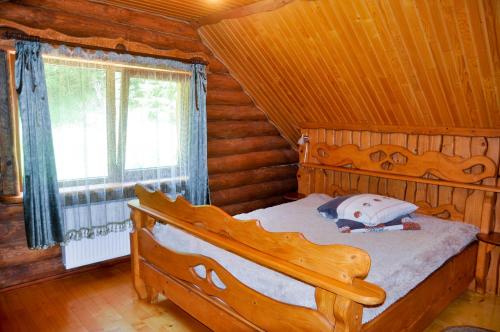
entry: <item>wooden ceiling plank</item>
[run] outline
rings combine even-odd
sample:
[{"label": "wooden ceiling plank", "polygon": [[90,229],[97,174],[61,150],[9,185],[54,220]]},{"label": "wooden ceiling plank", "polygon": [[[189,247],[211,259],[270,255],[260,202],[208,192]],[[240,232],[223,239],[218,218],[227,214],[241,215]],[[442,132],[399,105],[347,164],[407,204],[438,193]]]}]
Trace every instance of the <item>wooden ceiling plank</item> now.
[{"label": "wooden ceiling plank", "polygon": [[[262,74],[264,75],[269,71],[274,73],[273,77],[278,79],[279,84],[277,86],[281,95],[279,109],[284,109],[284,104],[295,104],[300,105],[301,100],[307,100],[308,89],[303,85],[298,72],[294,70],[295,66],[291,65],[291,61],[297,57],[292,54],[283,54],[283,45],[280,43],[283,38],[282,31],[276,30],[272,26],[267,30],[256,23],[255,24],[248,19],[240,20],[245,23],[246,28],[241,30],[242,41],[253,36],[258,36],[258,38],[253,38],[255,42],[259,41],[259,44],[254,44],[255,56],[260,59],[264,59],[268,69]],[[226,22],[230,26],[239,25],[238,21]],[[322,106],[315,99],[315,108],[318,109]],[[279,20],[280,16],[275,14],[272,20]],[[285,72],[289,77],[285,80],[281,79]],[[266,44],[261,43],[264,40],[271,41]],[[255,68],[259,68],[260,64],[255,64]],[[290,93],[292,87],[295,93]],[[265,49],[271,45],[271,49]],[[305,68],[300,71],[304,72]],[[292,49],[291,52],[296,51]]]},{"label": "wooden ceiling plank", "polygon": [[361,106],[357,111],[365,114],[369,116],[368,122],[377,122],[378,115],[374,112],[375,107],[371,99],[366,98],[366,91],[360,83],[364,78],[359,75],[356,65],[351,60],[351,55],[349,51],[345,46],[341,37],[338,32],[338,24],[332,16],[333,8],[327,9],[328,14],[324,16],[327,18],[330,30],[331,43],[336,46],[334,51],[337,56],[335,63],[342,64],[342,67],[344,75],[343,76],[347,81],[356,83],[350,86],[350,89],[355,92],[355,98],[363,104]]},{"label": "wooden ceiling plank", "polygon": [[455,107],[455,103],[454,92],[449,90],[446,72],[446,64],[442,62],[441,56],[443,53],[440,48],[440,44],[435,42],[435,40],[441,40],[436,35],[436,31],[434,27],[434,23],[438,23],[440,20],[432,20],[428,14],[428,8],[427,3],[416,2],[415,5],[416,18],[417,18],[421,28],[421,38],[426,48],[430,63],[432,67],[426,71],[430,72],[429,79],[431,83],[434,82],[437,87],[436,92],[436,98],[440,106],[440,112],[447,116],[443,123],[450,125],[454,125],[458,122],[455,115],[457,111]]},{"label": "wooden ceiling plank", "polygon": [[433,37],[429,44],[436,61],[436,66],[441,80],[445,98],[449,99],[448,108],[449,114],[455,124],[467,122],[467,113],[465,99],[461,89],[454,89],[453,76],[456,69],[455,58],[452,53],[449,41],[448,31],[444,19],[441,14],[441,7],[439,3],[435,2],[426,2],[422,7],[420,12],[421,16],[431,28],[431,32]]},{"label": "wooden ceiling plank", "polygon": [[[369,20],[364,24],[365,32],[368,38],[372,37],[374,52],[379,59],[381,66],[385,72],[385,76],[383,80],[384,88],[389,91],[390,104],[397,105],[398,112],[395,114],[403,114],[404,122],[406,124],[415,122],[411,110],[411,104],[401,88],[405,81],[403,74],[399,75],[396,72],[397,69],[392,65],[391,58],[393,52],[391,43],[384,44],[385,38],[383,29],[386,27],[377,25],[377,17],[373,14],[372,2],[356,2],[360,9],[366,12],[366,15],[369,16]],[[396,82],[398,84],[392,84],[392,82]]]},{"label": "wooden ceiling plank", "polygon": [[461,65],[458,56],[460,47],[458,40],[459,36],[456,27],[453,13],[453,9],[448,3],[441,3],[436,9],[443,23],[443,28],[445,32],[446,40],[440,40],[440,45],[447,45],[447,49],[444,53],[448,65],[451,83],[451,89],[454,90],[458,98],[457,102],[460,106],[459,110],[461,115],[457,117],[457,122],[462,125],[466,123],[473,125],[475,124],[471,116],[470,107],[466,95],[466,89],[462,88],[462,77],[460,77]]},{"label": "wooden ceiling plank", "polygon": [[386,13],[378,2],[368,2],[367,4],[381,38],[381,43],[383,46],[384,52],[390,56],[390,61],[389,65],[392,69],[398,79],[397,83],[402,97],[408,104],[409,108],[406,117],[409,123],[418,124],[422,124],[424,120],[419,106],[420,104],[414,89],[412,89],[412,80],[405,67],[403,58],[400,53],[397,46],[397,41],[391,31]]},{"label": "wooden ceiling plank", "polygon": [[154,14],[157,14],[169,17],[180,19],[184,21],[189,21],[193,16],[185,13],[181,14],[175,10],[175,7],[171,6],[167,12],[165,8],[155,3],[151,4],[147,4],[140,1],[138,2],[131,0],[124,1],[110,0],[92,0],[104,4],[126,8],[132,10],[138,10]]},{"label": "wooden ceiling plank", "polygon": [[[240,40],[246,40],[250,37],[248,34],[252,34],[253,38],[251,46],[257,53],[252,55],[249,60],[252,65],[252,69],[241,76],[243,80],[247,77],[253,77],[256,81],[252,86],[256,87],[265,86],[268,92],[274,91],[274,95],[285,93],[281,86],[275,86],[271,85],[269,79],[265,78],[267,73],[273,73],[273,78],[280,77],[280,73],[278,67],[271,64],[267,59],[267,55],[258,53],[258,50],[261,50],[262,45],[256,43],[260,40],[258,31],[251,31],[251,27],[246,26],[245,22],[228,21],[223,23],[232,27],[232,29],[228,36],[234,38],[234,46],[237,47],[235,55],[239,58],[246,56],[243,45],[240,44]],[[289,96],[283,95],[281,97],[269,100],[272,104],[272,109],[276,110],[281,108],[284,101]],[[233,33],[239,33],[239,38]],[[246,69],[246,65],[242,66]],[[263,95],[267,95],[265,91]],[[252,71],[255,73],[252,76]]]},{"label": "wooden ceiling plank", "polygon": [[351,37],[344,27],[344,20],[339,14],[338,3],[329,3],[328,6],[331,6],[327,12],[335,28],[336,44],[341,52],[338,61],[346,63],[347,67],[346,78],[353,83],[352,87],[356,86],[359,97],[365,105],[359,112],[368,112],[371,116],[371,122],[384,122],[383,116],[376,110],[381,109],[381,108],[379,103],[370,92],[370,86],[367,77],[367,71],[364,65],[361,63],[352,50],[356,49],[352,44]]},{"label": "wooden ceiling plank", "polygon": [[[500,104],[500,87],[498,83],[499,82],[498,73],[500,73],[500,36],[498,33],[498,26],[500,19],[500,2],[496,1],[481,1],[481,15],[486,35],[487,35],[490,58],[492,70],[492,74],[494,78],[492,83],[494,92],[494,102],[493,107],[497,109]],[[498,127],[500,127],[500,112],[493,112],[493,119],[491,125]],[[500,199],[499,201],[499,207],[500,205]]]},{"label": "wooden ceiling plank", "polygon": [[[375,121],[373,115],[365,103],[363,98],[360,98],[361,93],[357,86],[348,86],[344,80],[340,80],[340,78],[350,75],[350,71],[342,60],[342,56],[338,53],[336,45],[338,45],[339,40],[335,41],[336,31],[330,24],[325,10],[318,10],[318,13],[323,23],[317,26],[318,32],[319,44],[324,46],[328,55],[327,59],[329,62],[325,63],[325,67],[334,67],[336,75],[334,75],[336,83],[340,86],[338,87],[345,97],[347,103],[349,103],[352,107],[350,111],[351,113],[355,113],[358,123],[362,124]],[[343,110],[338,110],[339,112],[343,112]]]},{"label": "wooden ceiling plank", "polygon": [[[338,2],[341,8],[341,11],[345,18],[345,24],[349,31],[355,38],[351,38],[357,42],[356,49],[365,48],[365,59],[360,63],[366,63],[366,68],[374,79],[372,80],[374,89],[376,89],[376,93],[377,99],[381,106],[379,112],[383,114],[384,118],[384,123],[395,123],[396,120],[392,111],[393,107],[392,103],[386,91],[381,83],[380,76],[386,76],[385,71],[380,64],[377,53],[373,48],[372,41],[366,37],[363,25],[363,21],[366,21],[366,17],[361,17],[358,9],[353,6],[354,2]],[[387,109],[392,109],[388,113]],[[353,17],[355,14],[357,17]]]},{"label": "wooden ceiling plank", "polygon": [[415,97],[418,107],[414,110],[418,112],[421,119],[421,124],[428,123],[435,125],[435,123],[429,115],[431,111],[430,107],[427,101],[424,97],[424,95],[414,67],[410,57],[410,52],[403,41],[404,39],[399,27],[399,25],[393,13],[390,2],[384,2],[382,6],[382,10],[385,14],[385,19],[390,28],[389,31],[393,44],[396,48],[399,59],[408,78],[409,84],[409,89]]},{"label": "wooden ceiling plank", "polygon": [[[204,38],[206,36],[201,31],[201,36],[210,44],[220,45],[215,49],[224,50],[225,48],[224,44],[221,39],[219,39],[217,35],[214,39]],[[277,119],[281,126],[277,126],[277,127],[281,133],[282,132],[287,129],[283,129],[283,123],[287,123],[281,119]],[[245,70],[246,66],[242,66],[244,67],[243,73],[242,71],[244,77],[253,77],[255,73],[255,72],[251,73],[251,72],[246,73],[244,70]],[[252,84],[253,87],[257,87],[258,88],[267,82],[263,79],[263,84]],[[240,59],[245,56],[242,52],[241,54],[236,54]],[[270,106],[272,107],[265,107],[268,108],[273,109],[277,108],[272,105]],[[206,26],[208,27],[204,27],[204,29],[209,30],[211,26]],[[276,102],[279,100],[275,99],[270,99],[274,102]],[[237,80],[238,80],[238,76],[234,76]],[[231,35],[228,35],[229,39],[230,39]],[[224,38],[225,41],[227,41],[227,38]],[[255,90],[249,92],[255,92]],[[265,66],[264,62],[262,65]],[[289,133],[290,129],[288,129]],[[295,144],[295,142],[292,143]]]},{"label": "wooden ceiling plank", "polygon": [[[439,105],[439,101],[435,91],[436,89],[431,86],[433,82],[430,79],[427,68],[432,68],[434,66],[428,54],[425,42],[421,37],[422,33],[421,26],[418,24],[416,16],[416,9],[413,1],[402,4],[395,2],[391,2],[392,12],[398,24],[398,28],[404,39],[410,60],[416,74],[418,83],[422,90],[425,99],[428,105],[430,110],[436,109],[437,110],[443,109],[444,105]],[[449,124],[444,121],[442,111],[436,112],[429,111],[428,116],[432,118],[431,122],[438,125]]]},{"label": "wooden ceiling plank", "polygon": [[[282,52],[285,48],[282,42],[285,38],[284,32],[280,29],[276,29],[274,23],[280,20],[281,16],[274,12],[271,18],[268,13],[261,16],[262,22],[267,22],[268,28],[261,27],[261,38],[259,40],[266,38],[274,45],[270,50],[274,56],[274,62],[266,56],[266,44],[261,44],[254,50],[258,50],[257,57],[261,57],[265,58],[270,67],[277,71],[274,77],[280,77],[285,73],[289,74],[288,80],[280,80],[280,93],[282,94],[281,103],[291,105],[301,105],[302,100],[310,100],[314,109],[319,111],[324,105],[316,98],[310,98],[311,93],[311,89],[303,83],[300,75],[305,73],[307,69],[299,65],[301,71],[297,70],[297,66],[292,63],[293,59],[300,59],[297,55],[290,52],[296,52],[296,48],[292,47],[287,54]],[[242,31],[244,38],[252,38],[252,35],[259,35],[257,30],[252,31],[250,27],[249,31]],[[242,20],[252,27],[253,25],[258,26],[258,24],[252,24],[249,18]],[[236,21],[226,22],[231,25],[239,24]],[[308,108],[308,105],[302,105],[305,112]],[[285,109],[282,104],[280,109]],[[267,21],[263,16],[267,17]],[[294,93],[289,92],[294,90]]]},{"label": "wooden ceiling plank", "polygon": [[[274,45],[281,45],[277,49],[281,54],[281,63],[288,65],[285,70],[293,72],[295,78],[290,81],[293,83],[301,82],[298,88],[307,100],[313,100],[316,102],[315,109],[322,111],[338,108],[338,106],[332,107],[331,101],[328,97],[328,89],[310,90],[310,83],[304,80],[309,80],[316,68],[311,63],[312,54],[305,54],[304,51],[306,49],[310,50],[310,47],[304,47],[297,43],[295,38],[288,39],[287,48],[283,43],[290,34],[290,31],[282,30],[281,27],[285,28],[287,26],[283,22],[283,15],[273,15],[271,18],[268,14],[268,20],[273,21],[273,24],[269,26],[267,33],[271,36],[274,31],[279,31],[279,35],[273,37]],[[308,29],[302,25],[303,18],[299,16],[292,16],[298,28],[302,27],[303,32]],[[315,79],[317,83],[323,85],[324,78],[316,74]],[[285,49],[292,51],[293,49],[294,54],[286,53],[282,51]],[[338,114],[334,114],[334,121],[339,119]],[[296,69],[301,68],[301,70]]]},{"label": "wooden ceiling plank", "polygon": [[245,6],[258,1],[259,0],[244,0],[222,1],[211,2],[203,0],[186,1],[180,0],[165,0],[161,1],[155,0],[92,0],[97,2],[121,7],[131,9],[140,10],[151,13],[158,14],[165,16],[179,19],[190,22],[193,22],[203,17],[226,11],[243,6]]},{"label": "wooden ceiling plank", "polygon": [[[201,28],[200,32],[205,40],[218,40],[207,44],[221,58],[258,105],[292,142],[299,137],[300,121],[332,123],[358,129],[376,126],[431,128],[458,128],[477,127],[470,132],[488,131],[500,126],[493,105],[497,98],[498,80],[490,84],[487,79],[496,75],[500,66],[492,43],[495,26],[495,13],[490,13],[491,1],[485,0],[478,5],[467,3],[466,17],[459,13],[464,6],[453,1],[422,3],[412,0],[401,3],[383,0],[361,1],[350,3],[339,0],[309,2],[298,1],[269,13],[260,13],[250,17],[228,20]],[[480,19],[479,27],[469,28]],[[458,27],[457,22],[465,22],[465,27]],[[481,105],[476,98],[483,98]]]},{"label": "wooden ceiling plank", "polygon": [[[467,3],[469,28],[471,32],[473,45],[477,60],[477,72],[481,84],[479,88],[481,93],[479,97],[484,100],[486,109],[493,110],[500,105],[495,105],[495,95],[493,68],[488,45],[488,39],[485,33],[485,18],[483,14],[482,6],[480,1]],[[484,121],[488,124],[493,123],[493,112],[486,112],[485,114]]]},{"label": "wooden ceiling plank", "polygon": [[471,33],[469,29],[468,15],[466,5],[460,1],[453,2],[455,17],[455,23],[461,38],[459,38],[465,69],[463,73],[464,77],[462,78],[467,92],[470,92],[470,95],[466,95],[469,100],[472,107],[469,110],[474,117],[473,118],[474,124],[480,127],[487,125],[482,114],[481,110],[486,110],[486,106],[478,91],[481,85],[480,80],[475,69],[478,65],[476,56],[474,50],[474,46]]},{"label": "wooden ceiling plank", "polygon": [[[314,48],[318,50],[320,54],[315,57],[315,60],[320,63],[314,65],[316,76],[320,76],[322,84],[335,105],[335,108],[328,110],[325,115],[333,113],[338,118],[333,121],[338,121],[340,116],[343,122],[367,122],[358,117],[352,106],[346,98],[350,94],[338,84],[337,77],[340,76],[335,74],[338,70],[333,62],[330,51],[326,46],[332,43],[330,40],[322,37],[325,37],[329,35],[322,28],[324,24],[316,24],[318,20],[324,20],[324,17],[320,11],[317,11],[317,16],[314,21],[310,15],[302,15],[300,18],[296,17],[297,21],[304,23],[309,31],[314,31],[314,27],[320,29],[321,33],[317,34],[316,39],[314,39]],[[309,79],[314,79],[316,78],[309,77]],[[353,102],[355,99],[351,97]]]},{"label": "wooden ceiling plank", "polygon": [[223,20],[230,19],[234,19],[256,14],[275,10],[280,8],[294,1],[295,0],[263,0],[243,6],[227,10],[223,12],[212,14],[201,18],[196,22],[201,26],[206,25],[215,24]]},{"label": "wooden ceiling plank", "polygon": [[[426,69],[428,83],[432,88],[434,99],[439,108],[439,112],[442,116],[442,124],[454,126],[455,124],[454,117],[449,104],[454,102],[449,99],[444,86],[445,83],[439,73],[442,68],[436,61],[438,60],[431,47],[432,35],[432,24],[424,19],[422,15],[425,7],[425,3],[414,2],[411,12],[412,23],[409,25],[417,24],[420,29],[413,29],[415,38],[418,44],[422,46],[423,60],[425,61],[427,70]],[[419,32],[418,34],[415,30]]]}]

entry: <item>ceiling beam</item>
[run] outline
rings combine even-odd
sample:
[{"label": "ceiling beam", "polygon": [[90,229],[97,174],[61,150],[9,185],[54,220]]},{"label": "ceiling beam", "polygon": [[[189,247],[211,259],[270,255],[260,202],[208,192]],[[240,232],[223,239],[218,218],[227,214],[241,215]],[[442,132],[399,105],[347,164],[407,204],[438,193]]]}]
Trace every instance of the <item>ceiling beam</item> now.
[{"label": "ceiling beam", "polygon": [[206,25],[215,24],[223,20],[228,19],[232,19],[239,18],[259,13],[271,11],[278,9],[296,0],[263,0],[248,5],[236,8],[231,9],[221,12],[205,16],[201,18],[196,21],[199,27]]}]

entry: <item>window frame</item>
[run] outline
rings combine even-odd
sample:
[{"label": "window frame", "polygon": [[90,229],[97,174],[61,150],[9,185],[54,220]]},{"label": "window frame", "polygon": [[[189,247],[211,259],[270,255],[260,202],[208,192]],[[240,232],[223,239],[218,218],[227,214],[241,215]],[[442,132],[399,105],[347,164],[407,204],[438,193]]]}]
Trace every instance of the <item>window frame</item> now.
[{"label": "window frame", "polygon": [[9,68],[9,90],[11,118],[11,122],[13,137],[14,149],[14,158],[13,163],[15,163],[17,189],[18,197],[22,198],[23,188],[23,168],[21,152],[22,151],[21,146],[20,129],[20,117],[18,99],[18,95],[15,84],[15,64],[16,56],[14,51],[6,49],[7,61]]},{"label": "window frame", "polygon": [[[134,173],[143,173],[144,171],[157,172],[172,172],[175,168],[179,169],[181,161],[179,155],[176,165],[143,168],[125,169],[126,147],[129,93],[130,79],[134,77],[141,77],[145,70],[156,71],[156,77],[161,77],[166,70],[136,66],[122,65],[119,63],[104,63],[85,60],[79,61],[75,59],[62,57],[58,58],[50,56],[43,56],[46,64],[50,64],[72,66],[66,61],[78,63],[78,66],[82,66],[82,63],[89,62],[89,68],[100,68],[106,71],[105,85],[106,87],[106,118],[107,156],[107,176],[82,178],[63,180],[57,181],[64,190],[74,188],[76,192],[80,191],[79,187],[89,185],[96,186],[96,188],[109,187],[113,187],[122,182],[122,178],[126,178],[128,182],[138,180],[138,176],[133,176]],[[116,73],[121,72],[119,106],[116,105]],[[191,76],[190,72],[172,71],[180,76]],[[162,182],[168,183],[172,180],[168,177],[164,177]],[[181,94],[187,92],[180,86],[178,90]],[[117,115],[119,116],[118,129],[116,127]],[[169,78],[176,77],[169,71]],[[179,82],[181,79],[168,81]]]}]

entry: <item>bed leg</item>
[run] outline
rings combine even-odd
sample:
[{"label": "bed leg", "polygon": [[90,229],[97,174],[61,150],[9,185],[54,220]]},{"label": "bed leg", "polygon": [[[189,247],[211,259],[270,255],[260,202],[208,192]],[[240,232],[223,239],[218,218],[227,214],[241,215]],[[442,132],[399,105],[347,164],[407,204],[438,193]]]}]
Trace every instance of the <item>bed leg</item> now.
[{"label": "bed leg", "polygon": [[131,215],[131,219],[133,222],[134,229],[130,234],[131,260],[131,264],[133,284],[136,291],[140,299],[149,299],[149,294],[147,288],[144,282],[140,276],[140,264],[138,236],[138,230],[142,229],[143,222],[143,218],[148,216],[143,215],[143,214],[136,210],[132,209]]},{"label": "bed leg", "polygon": [[146,285],[146,292],[147,294],[146,301],[152,304],[155,304],[159,302],[159,296],[160,292],[154,288],[150,286]]},{"label": "bed leg", "polygon": [[350,332],[361,331],[362,305],[353,301],[338,295],[337,294],[335,298],[334,309],[335,325],[334,332]]},{"label": "bed leg", "polygon": [[317,311],[321,313],[331,322],[332,326],[335,324],[334,309],[336,295],[333,293],[318,287],[317,287],[315,291],[315,296]]},{"label": "bed leg", "polygon": [[318,312],[322,313],[331,323],[334,328],[334,332],[356,332],[361,330],[362,305],[346,298],[328,291],[317,287],[315,293],[315,298]]}]

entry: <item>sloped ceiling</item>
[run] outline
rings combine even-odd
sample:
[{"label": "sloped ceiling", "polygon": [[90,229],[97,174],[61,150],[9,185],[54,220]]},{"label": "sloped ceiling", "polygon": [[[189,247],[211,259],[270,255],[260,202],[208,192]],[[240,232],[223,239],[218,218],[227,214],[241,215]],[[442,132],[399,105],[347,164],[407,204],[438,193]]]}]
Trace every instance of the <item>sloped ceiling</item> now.
[{"label": "sloped ceiling", "polygon": [[259,0],[93,0],[91,1],[135,10],[138,10],[161,15],[175,18],[187,21],[195,21],[200,18],[213,14],[240,7],[257,2]]},{"label": "sloped ceiling", "polygon": [[205,44],[223,61],[260,107],[291,141],[295,141],[299,135],[298,129],[303,122],[328,122],[333,124],[376,125],[483,128],[500,128],[499,86],[500,74],[499,47],[500,1],[492,0],[427,0],[358,0],[354,1],[334,0],[301,1],[297,0],[275,11],[257,14],[201,27],[199,31]]}]

